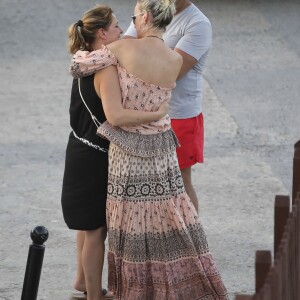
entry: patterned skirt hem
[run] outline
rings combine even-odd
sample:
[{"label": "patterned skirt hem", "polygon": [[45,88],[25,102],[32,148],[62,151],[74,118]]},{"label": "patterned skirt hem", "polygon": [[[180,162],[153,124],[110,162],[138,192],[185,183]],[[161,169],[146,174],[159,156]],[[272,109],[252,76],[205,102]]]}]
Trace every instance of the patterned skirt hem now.
[{"label": "patterned skirt hem", "polygon": [[[109,252],[108,258],[109,276],[109,289],[118,293],[116,296],[118,300],[129,300],[133,299],[138,300],[197,300],[228,300],[228,296],[220,275],[216,267],[210,254],[200,258],[194,257],[188,258],[186,257],[176,262],[163,263],[147,262],[140,264],[126,262],[121,258],[116,258],[112,252]],[[122,277],[117,275],[122,273]]]},{"label": "patterned skirt hem", "polygon": [[146,157],[153,157],[163,155],[170,152],[174,151],[180,145],[176,136],[172,129],[168,129],[167,131],[155,134],[150,134],[148,135],[132,132],[127,131],[119,127],[115,127],[110,124],[106,121],[98,128],[97,133],[100,136],[107,139],[119,147],[125,152],[135,156]]}]

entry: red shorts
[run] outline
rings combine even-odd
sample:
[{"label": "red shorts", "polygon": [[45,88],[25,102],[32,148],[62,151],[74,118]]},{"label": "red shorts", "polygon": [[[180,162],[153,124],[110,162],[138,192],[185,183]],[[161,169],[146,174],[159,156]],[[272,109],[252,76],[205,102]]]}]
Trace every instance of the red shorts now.
[{"label": "red shorts", "polygon": [[187,168],[197,163],[202,163],[204,159],[203,155],[204,153],[204,124],[203,117],[202,113],[196,117],[185,119],[171,119],[171,125],[178,139],[181,146],[177,148],[177,155],[180,169]]}]

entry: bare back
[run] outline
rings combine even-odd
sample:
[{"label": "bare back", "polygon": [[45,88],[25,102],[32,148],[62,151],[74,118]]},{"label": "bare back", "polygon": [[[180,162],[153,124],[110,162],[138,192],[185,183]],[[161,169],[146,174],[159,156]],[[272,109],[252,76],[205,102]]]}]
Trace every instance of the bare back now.
[{"label": "bare back", "polygon": [[166,46],[162,40],[152,37],[139,39],[121,40],[107,46],[115,55],[121,67],[125,68],[130,73],[141,79],[145,82],[167,88],[173,88],[182,64],[182,57],[177,53]]}]

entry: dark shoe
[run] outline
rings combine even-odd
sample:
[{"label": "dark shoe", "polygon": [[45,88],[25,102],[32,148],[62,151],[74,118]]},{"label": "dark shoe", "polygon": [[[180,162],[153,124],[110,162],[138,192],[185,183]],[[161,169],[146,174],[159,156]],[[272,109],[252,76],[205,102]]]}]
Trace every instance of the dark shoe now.
[{"label": "dark shoe", "polygon": [[115,297],[113,293],[112,292],[105,289],[102,289],[102,294],[103,294],[105,299],[110,300],[116,299],[115,298]]}]

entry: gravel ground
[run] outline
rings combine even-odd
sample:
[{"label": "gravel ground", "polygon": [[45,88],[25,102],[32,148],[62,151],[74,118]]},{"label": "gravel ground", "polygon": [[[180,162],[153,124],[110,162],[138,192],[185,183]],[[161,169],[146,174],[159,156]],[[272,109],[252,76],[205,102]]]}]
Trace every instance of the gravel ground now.
[{"label": "gravel ground", "polygon": [[[205,72],[204,106],[205,124],[205,163],[194,168],[194,182],[200,202],[200,213],[210,246],[232,299],[235,293],[252,293],[254,289],[254,259],[256,250],[273,250],[273,203],[275,194],[291,194],[293,146],[300,137],[300,103],[299,99],[300,57],[300,18],[300,5],[298,1],[209,1],[194,1],[212,21],[214,38],[214,43]],[[60,197],[66,144],[69,131],[68,111],[71,81],[68,71],[70,57],[66,50],[66,30],[68,25],[80,18],[82,13],[94,5],[95,1],[66,1],[0,0],[0,105],[0,205],[0,299],[19,299],[21,294],[31,230],[36,225],[45,225],[50,233],[46,248],[38,299],[69,299],[75,272],[75,233],[68,230],[63,221],[60,204]],[[125,30],[133,12],[134,1],[101,1],[113,7]],[[106,282],[107,270],[103,276]]]}]

